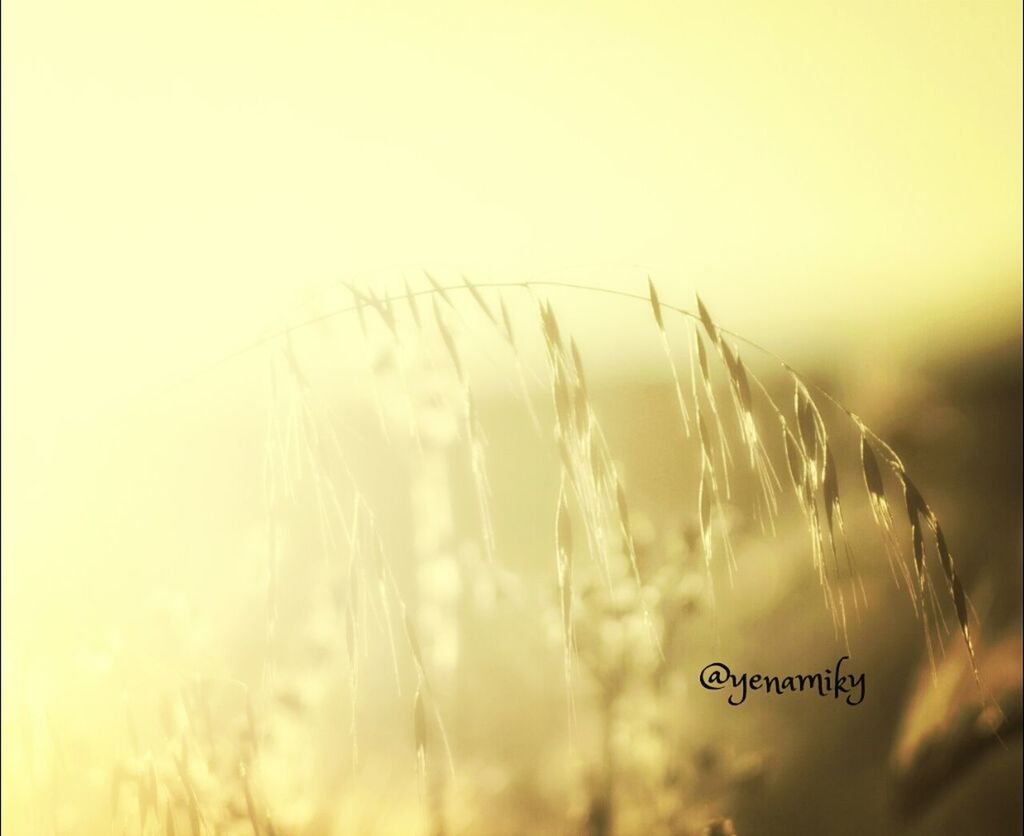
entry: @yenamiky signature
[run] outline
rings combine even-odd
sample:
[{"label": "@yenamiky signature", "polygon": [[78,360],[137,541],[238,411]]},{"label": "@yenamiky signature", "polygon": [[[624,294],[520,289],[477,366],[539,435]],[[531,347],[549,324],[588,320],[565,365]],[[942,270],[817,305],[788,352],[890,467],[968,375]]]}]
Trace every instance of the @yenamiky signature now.
[{"label": "@yenamiky signature", "polygon": [[823,697],[831,697],[836,700],[843,699],[850,706],[858,705],[864,700],[866,691],[866,673],[845,673],[842,665],[850,659],[844,655],[837,660],[834,666],[812,673],[781,675],[757,673],[734,673],[726,663],[718,661],[705,665],[700,672],[699,680],[703,688],[710,690],[726,690],[730,692],[727,700],[730,705],[737,706],[745,702],[750,692],[762,691],[766,693],[780,695],[788,693],[811,692]]}]

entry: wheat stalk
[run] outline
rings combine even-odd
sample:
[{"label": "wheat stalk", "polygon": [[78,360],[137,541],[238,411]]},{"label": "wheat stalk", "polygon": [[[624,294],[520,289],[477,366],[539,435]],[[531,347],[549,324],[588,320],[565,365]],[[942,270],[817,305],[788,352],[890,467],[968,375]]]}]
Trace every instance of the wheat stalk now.
[{"label": "wheat stalk", "polygon": [[[628,567],[653,644],[658,644],[635,543],[627,491],[591,401],[582,354],[543,292],[550,289],[603,294],[649,305],[670,376],[683,434],[696,436],[696,515],[710,595],[714,601],[713,566],[722,560],[731,578],[738,565],[724,517],[742,466],[755,484],[752,512],[766,534],[774,531],[782,497],[790,493],[806,521],[813,565],[838,635],[848,642],[848,604],[842,580],[854,580],[852,607],[867,606],[848,533],[833,438],[821,405],[827,404],[856,429],[865,495],[896,585],[906,591],[924,630],[929,656],[935,664],[932,633],[942,621],[942,608],[929,567],[929,552],[940,570],[970,661],[977,677],[970,606],[939,518],[913,482],[898,454],[857,415],[768,349],[722,326],[698,296],[693,310],[664,302],[650,277],[646,294],[557,281],[536,281],[445,284],[425,272],[426,287],[415,289],[406,279],[395,297],[350,285],[353,302],[261,337],[213,366],[262,346],[275,345],[264,471],[269,545],[265,685],[273,680],[279,580],[279,517],[283,507],[304,501],[299,485],[311,487],[324,559],[343,580],[336,603],[348,661],[353,762],[358,758],[356,697],[371,619],[386,633],[398,689],[402,690],[395,622],[399,621],[415,676],[412,709],[417,774],[422,788],[437,744],[453,776],[454,761],[417,632],[394,575],[383,536],[366,497],[346,463],[339,418],[318,399],[291,340],[297,331],[345,314],[356,314],[365,339],[376,328],[396,351],[404,351],[405,332],[436,332],[461,391],[460,430],[468,449],[484,554],[493,561],[498,550],[491,517],[485,438],[460,341],[475,319],[500,339],[515,370],[517,387],[533,424],[540,426],[530,395],[520,340],[514,332],[504,294],[525,291],[536,301],[538,330],[544,346],[560,475],[552,526],[570,726],[574,723],[573,674],[576,653],[574,563],[587,554],[611,587],[611,556],[620,553]],[[175,782],[193,834],[211,827],[186,761],[189,748],[201,751],[194,733],[182,738]],[[273,825],[254,788],[256,731],[252,731],[253,753],[239,762],[238,777],[252,831],[271,833]],[[755,351],[777,366],[793,386],[792,401],[784,406],[745,361],[739,347]],[[158,818],[159,796],[144,770],[138,776],[141,830]],[[673,352],[673,329],[681,324],[688,349],[689,386]],[[419,420],[410,395],[409,433],[420,447]],[[886,485],[886,472],[902,494],[899,512]],[[385,435],[390,438],[375,382],[374,404]],[[902,548],[900,514],[912,546]],[[459,294],[472,298],[470,312],[458,305]],[[167,806],[167,831],[173,832],[175,817]],[[198,707],[194,699],[185,705],[190,718]],[[781,449],[777,463],[769,449]]]},{"label": "wheat stalk", "polygon": [[[713,518],[721,513],[735,474],[721,402],[715,397],[707,341],[726,378],[740,441],[758,488],[754,514],[766,531],[773,531],[782,485],[759,426],[758,409],[778,423],[792,490],[808,524],[814,565],[838,629],[845,635],[847,615],[842,589],[833,588],[843,557],[849,576],[859,581],[847,537],[832,443],[816,397],[831,405],[852,422],[860,436],[861,463],[868,499],[897,582],[908,590],[914,610],[928,625],[929,613],[939,616],[933,582],[926,566],[925,527],[929,532],[971,663],[975,664],[968,601],[937,515],[917,490],[898,454],[855,413],[767,348],[719,325],[698,296],[695,311],[661,301],[652,279],[648,279],[648,295],[559,281],[472,283],[464,277],[461,284],[444,285],[428,273],[426,289],[412,290],[406,281],[402,296],[419,328],[418,297],[432,298],[436,325],[466,397],[467,433],[473,449],[473,472],[481,505],[481,518],[488,555],[495,549],[486,501],[488,496],[480,429],[473,417],[472,396],[452,329],[436,302],[456,311],[455,294],[468,293],[488,324],[502,334],[512,350],[520,376],[523,368],[503,297],[500,301],[500,322],[482,292],[527,291],[536,297],[539,289],[558,288],[647,302],[651,307],[668,364],[685,433],[690,431],[692,410],[700,443],[698,513],[708,572],[715,557]],[[607,532],[600,522],[609,506],[614,509],[623,543],[637,582],[641,581],[631,544],[628,502],[590,405],[580,352],[574,340],[565,339],[551,301],[540,300],[540,330],[546,345],[555,418],[555,433],[563,468],[563,483],[570,486],[587,522],[588,538],[600,561],[606,553]],[[398,338],[395,308],[370,292],[354,289],[354,304],[306,320],[251,344],[245,351],[344,313],[374,311],[389,332]],[[791,378],[794,388],[792,414],[782,408],[736,350],[741,343],[770,359]],[[690,320],[690,344],[696,347],[701,385],[691,363],[690,405],[686,399],[669,341],[666,311]],[[880,473],[884,465],[902,488],[906,518],[912,541],[913,577],[898,543],[896,524]],[[730,571],[735,568],[735,559],[725,531],[721,538]],[[555,560],[564,584],[571,584],[560,548]],[[564,513],[565,496],[560,494],[559,515]]]}]

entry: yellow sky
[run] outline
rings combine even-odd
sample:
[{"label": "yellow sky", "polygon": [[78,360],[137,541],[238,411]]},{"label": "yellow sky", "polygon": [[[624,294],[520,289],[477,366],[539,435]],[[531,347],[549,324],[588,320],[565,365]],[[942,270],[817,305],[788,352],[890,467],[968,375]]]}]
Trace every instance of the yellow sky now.
[{"label": "yellow sky", "polygon": [[837,331],[862,340],[902,319],[935,324],[946,339],[967,338],[980,323],[1019,322],[1021,254],[1021,17],[1019,2],[961,2],[565,4],[233,2],[138,3],[13,0],[4,4],[3,294],[5,392],[19,400],[58,391],[89,400],[175,375],[250,339],[270,321],[337,277],[397,264],[459,265],[484,278],[591,265],[593,281],[641,288],[648,266],[663,285],[663,297],[684,301],[699,287],[722,319],[775,346]]}]

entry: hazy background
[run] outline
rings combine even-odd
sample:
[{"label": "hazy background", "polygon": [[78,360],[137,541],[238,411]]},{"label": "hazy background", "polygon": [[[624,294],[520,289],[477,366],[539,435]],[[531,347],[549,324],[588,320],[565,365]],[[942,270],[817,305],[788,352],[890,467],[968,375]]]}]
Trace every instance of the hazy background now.
[{"label": "hazy background", "polygon": [[[448,283],[560,280],[645,294],[649,273],[666,301],[689,306],[698,290],[721,322],[807,370],[896,445],[945,521],[993,646],[1020,633],[1021,5],[1007,2],[608,4],[79,3],[14,0],[3,3],[3,609],[5,774],[26,768],[6,743],[28,710],[32,727],[66,726],[67,773],[39,759],[40,791],[58,773],[70,782],[48,832],[106,832],[91,796],[108,793],[110,760],[126,754],[124,705],[144,718],[191,673],[257,683],[265,624],[264,454],[270,343],[236,354],[275,329],[348,306],[347,280],[395,296],[426,267]],[[623,831],[644,829],[628,810],[652,807],[642,779],[681,760],[696,814],[736,816],[739,832],[886,832],[898,792],[892,764],[924,649],[905,600],[890,589],[881,553],[870,568],[873,617],[853,639],[879,697],[856,716],[819,703],[753,708],[740,724],[717,700],[685,708],[683,681],[720,650],[767,669],[830,664],[836,650],[795,511],[777,541],[764,543],[746,528],[748,555],[716,639],[704,612],[693,612],[693,635],[677,665],[680,682],[657,694],[642,676],[634,715],[662,718],[620,791]],[[486,426],[499,555],[512,577],[459,598],[484,602],[459,612],[460,657],[446,706],[463,770],[482,777],[454,801],[464,833],[578,830],[594,811],[601,701],[584,684],[581,758],[567,744],[550,536],[558,475],[552,452],[529,428],[508,359],[476,325],[460,334]],[[290,681],[323,712],[279,735],[277,800],[312,794],[288,814],[308,831],[405,832],[418,818],[406,692],[396,697],[385,665],[368,666],[368,764],[358,780],[349,772],[345,676],[304,692],[306,677],[339,652],[335,626],[304,596],[323,581],[303,559],[317,551],[315,521],[300,503],[289,522]],[[678,558],[696,506],[684,448],[663,448],[675,430],[669,381],[647,305],[597,294],[551,290],[551,298],[580,343],[599,410],[657,554]],[[404,397],[392,379],[373,389],[365,367],[386,355],[375,331],[367,343],[348,315],[297,334],[295,345],[321,406],[344,418],[346,451],[370,483],[397,553],[415,553],[417,464],[409,446],[385,444],[372,400]],[[960,832],[1011,820],[1020,760],[1019,730],[1008,756],[960,794],[935,816]],[[449,511],[460,522],[476,507],[461,448],[452,440]],[[458,402],[458,386],[433,377],[447,359],[436,338],[424,346],[427,398]],[[541,346],[523,348],[538,404],[544,392]],[[533,328],[533,308],[513,291],[508,296],[517,329]],[[232,718],[239,708],[228,684],[213,713]],[[408,589],[424,586],[410,557],[399,573]],[[337,797],[346,798],[338,822],[316,817]],[[153,719],[142,748],[159,749],[159,724]],[[469,553],[476,531],[454,532]],[[335,637],[305,651],[309,634]],[[735,793],[764,779],[760,796]]]},{"label": "hazy background", "polygon": [[1019,320],[1021,143],[1020,6],[1010,2],[945,2],[649,4],[187,3],[171,4],[14,2],[3,5],[5,338],[20,361],[5,374],[14,404],[57,389],[88,399],[124,394],[238,345],[276,316],[340,277],[397,265],[450,265],[473,272],[533,273],[585,265],[604,283],[620,283],[623,268],[639,264],[687,294],[699,286],[734,324],[789,352],[885,341],[953,344]]}]

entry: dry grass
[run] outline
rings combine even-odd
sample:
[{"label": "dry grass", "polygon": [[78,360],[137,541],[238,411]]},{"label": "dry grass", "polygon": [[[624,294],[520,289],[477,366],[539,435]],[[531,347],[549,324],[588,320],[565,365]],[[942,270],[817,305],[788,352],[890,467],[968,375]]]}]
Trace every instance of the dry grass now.
[{"label": "dry grass", "polygon": [[[904,587],[921,622],[930,658],[942,639],[943,611],[926,557],[925,525],[932,534],[934,558],[946,582],[949,608],[954,612],[973,668],[974,658],[968,603],[938,517],[916,488],[897,453],[854,413],[764,348],[720,326],[698,296],[695,312],[662,302],[652,279],[647,294],[675,393],[682,430],[687,437],[695,423],[699,444],[699,467],[695,473],[702,544],[710,589],[715,561],[723,558],[730,574],[738,569],[725,520],[724,502],[732,498],[732,483],[750,478],[756,487],[752,512],[766,534],[774,531],[784,485],[777,472],[786,469],[792,494],[805,519],[813,564],[838,635],[848,642],[849,609],[868,605],[846,530],[833,442],[819,402],[856,427],[867,499],[884,542],[896,583]],[[513,332],[503,293],[522,291],[535,296],[547,363],[553,413],[553,433],[561,466],[560,488],[554,514],[556,574],[559,591],[566,686],[573,723],[573,672],[575,656],[573,562],[573,516],[580,522],[582,549],[608,579],[612,556],[621,552],[627,559],[652,645],[661,653],[639,566],[626,491],[590,401],[581,352],[564,330],[551,302],[540,295],[546,284],[567,288],[567,284],[532,282],[477,286],[464,277],[461,284],[444,285],[427,273],[428,290],[413,291],[406,283],[404,295],[414,327],[422,329],[416,299],[429,296],[437,331],[464,396],[462,435],[471,447],[471,472],[478,500],[480,532],[486,555],[493,559],[495,549],[482,429],[475,417],[472,384],[460,356],[458,334],[441,307],[455,315],[464,334],[471,332],[473,314],[499,333],[509,347],[530,416],[535,414],[525,383],[524,362]],[[793,386],[792,411],[783,409],[742,357],[737,344],[743,344],[779,365]],[[408,616],[405,626],[418,678],[414,708],[417,762],[426,770],[427,735],[423,697],[429,693],[427,674]],[[397,345],[403,340],[390,296],[382,302],[369,291],[353,290],[354,305],[336,313],[375,314]],[[678,316],[688,344],[695,348],[688,358],[691,386],[686,394],[672,349],[667,312]],[[913,563],[907,557],[882,473],[885,468],[902,493]],[[782,460],[776,466],[766,435],[773,426],[781,439]],[[394,584],[377,586],[382,610],[390,596],[404,610]],[[461,310],[456,299],[461,291],[469,294],[474,310]],[[500,323],[483,292],[494,294],[501,313]],[[734,460],[733,444],[739,444],[746,471]],[[722,378],[728,395],[725,404],[715,389]],[[639,294],[616,292],[622,299],[644,300]],[[350,612],[357,584],[348,586]],[[594,287],[570,286],[581,292],[599,292]],[[443,734],[443,724],[435,706],[436,727]],[[311,447],[309,459],[313,467],[319,457]],[[852,580],[853,602],[845,599]]]},{"label": "dry grass", "polygon": [[[492,566],[500,550],[493,525],[484,430],[478,415],[465,345],[480,329],[498,337],[530,419],[539,422],[527,379],[531,372],[503,296],[523,292],[534,297],[550,392],[553,440],[560,465],[559,487],[551,518],[570,726],[575,723],[579,562],[587,559],[611,591],[620,559],[632,579],[633,595],[619,598],[639,608],[652,649],[664,659],[660,623],[639,556],[627,487],[590,398],[582,354],[543,291],[549,286],[592,294],[599,289],[560,283],[446,284],[424,273],[425,287],[381,298],[369,290],[352,287],[353,304],[255,343],[272,349],[271,399],[265,454],[267,565],[265,663],[262,684],[236,687],[239,734],[229,739],[210,722],[210,682],[195,681],[171,707],[162,753],[138,745],[113,768],[112,819],[123,832],[200,834],[249,830],[258,836],[284,832],[265,790],[261,759],[261,712],[277,682],[284,649],[279,642],[281,519],[287,509],[298,504],[315,509],[325,570],[333,580],[335,610],[345,646],[352,762],[359,762],[358,701],[364,665],[372,661],[370,631],[384,635],[398,691],[404,691],[412,717],[413,755],[423,796],[436,806],[445,780],[455,779],[455,764],[415,611],[397,581],[386,533],[346,460],[342,419],[319,398],[291,339],[296,331],[335,316],[356,314],[366,341],[383,341],[395,357],[403,381],[419,340],[429,340],[432,328],[444,349],[460,400],[451,405],[460,439],[467,445],[482,553]],[[709,590],[720,562],[730,575],[739,570],[726,519],[726,503],[736,499],[738,483],[752,486],[750,512],[767,535],[773,532],[787,494],[804,517],[812,562],[838,636],[848,637],[850,609],[868,606],[847,532],[845,504],[861,500],[869,505],[897,585],[905,589],[921,622],[930,656],[941,641],[945,610],[953,613],[971,664],[975,668],[970,606],[939,518],[917,488],[897,453],[852,412],[772,353],[721,326],[699,297],[693,311],[665,303],[650,280],[647,295],[612,291],[620,299],[649,304],[678,408],[681,437],[696,436],[697,454],[691,471],[680,476],[692,486]],[[848,422],[856,431],[864,494],[840,486],[831,422]],[[418,451],[451,443],[430,429],[407,383],[408,443]],[[740,353],[740,345],[781,368],[793,390],[789,404],[770,391]],[[422,300],[429,300],[433,323],[420,313]],[[709,832],[732,832],[725,821],[711,825]],[[686,345],[687,357],[677,361],[673,346]],[[940,597],[934,575],[944,580],[945,595]],[[413,687],[401,686],[411,669]],[[378,414],[385,408],[375,387]]]}]

